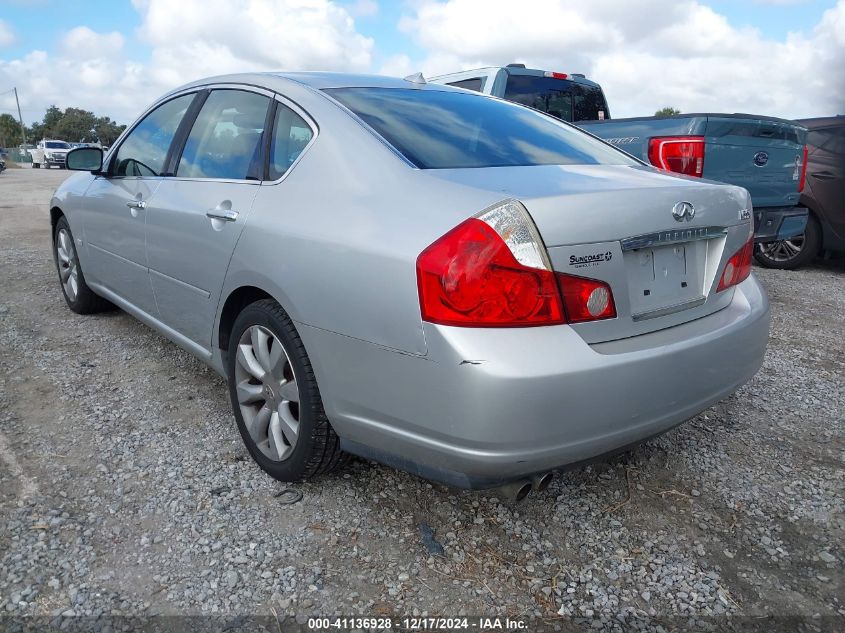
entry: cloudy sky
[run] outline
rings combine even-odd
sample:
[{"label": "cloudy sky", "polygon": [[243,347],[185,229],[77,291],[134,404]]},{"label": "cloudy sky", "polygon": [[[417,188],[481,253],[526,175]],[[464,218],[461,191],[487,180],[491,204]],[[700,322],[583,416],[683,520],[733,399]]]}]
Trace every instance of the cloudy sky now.
[{"label": "cloudy sky", "polygon": [[403,76],[421,69],[426,75],[519,61],[534,67],[565,72],[582,72],[603,85],[614,117],[647,115],[668,104],[686,111],[752,112],[790,118],[845,113],[845,0],[336,0],[0,0],[0,112],[15,112],[11,87],[18,86],[25,122],[40,120],[47,105],[83,107],[127,123],[159,94],[192,79],[227,72],[249,70],[301,69],[370,72]]}]

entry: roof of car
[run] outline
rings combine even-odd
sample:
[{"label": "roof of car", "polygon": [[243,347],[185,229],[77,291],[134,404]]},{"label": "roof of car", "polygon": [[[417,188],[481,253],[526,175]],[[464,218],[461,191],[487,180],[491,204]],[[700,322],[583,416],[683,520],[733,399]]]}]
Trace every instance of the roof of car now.
[{"label": "roof of car", "polygon": [[171,92],[177,92],[187,88],[218,83],[241,83],[267,87],[272,89],[274,81],[280,79],[298,83],[318,90],[328,88],[359,87],[400,88],[427,88],[439,90],[455,90],[450,87],[437,84],[420,84],[402,78],[371,74],[360,74],[329,72],[256,72],[233,74],[203,78],[180,87]]}]

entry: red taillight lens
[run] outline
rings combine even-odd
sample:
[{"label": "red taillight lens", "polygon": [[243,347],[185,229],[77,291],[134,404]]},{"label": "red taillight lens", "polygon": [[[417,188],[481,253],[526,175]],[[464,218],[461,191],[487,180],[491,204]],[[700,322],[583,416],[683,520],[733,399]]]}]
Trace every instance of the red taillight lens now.
[{"label": "red taillight lens", "polygon": [[717,288],[717,292],[722,291],[738,284],[748,278],[751,272],[754,242],[753,237],[746,244],[729,259],[724,269]]},{"label": "red taillight lens", "polygon": [[518,262],[504,240],[484,221],[474,218],[464,222],[428,247],[417,257],[417,273],[422,319],[439,324],[474,327],[515,327],[565,323],[562,303],[553,271],[527,267]]},{"label": "red taillight lens", "polygon": [[568,74],[564,73],[547,71],[543,73],[545,77],[547,77],[564,80],[568,78]]},{"label": "red taillight lens", "polygon": [[802,164],[801,164],[799,181],[798,190],[799,193],[803,192],[805,186],[807,165],[808,159],[808,147],[805,145],[803,149]]},{"label": "red taillight lens", "polygon": [[610,288],[606,282],[558,273],[558,278],[568,322],[573,323],[611,318],[616,318],[615,306]]},{"label": "red taillight lens", "polygon": [[705,152],[705,141],[703,136],[680,136],[678,137],[654,137],[649,140],[648,157],[651,164],[661,169],[690,176],[701,177],[703,173],[703,164]]}]

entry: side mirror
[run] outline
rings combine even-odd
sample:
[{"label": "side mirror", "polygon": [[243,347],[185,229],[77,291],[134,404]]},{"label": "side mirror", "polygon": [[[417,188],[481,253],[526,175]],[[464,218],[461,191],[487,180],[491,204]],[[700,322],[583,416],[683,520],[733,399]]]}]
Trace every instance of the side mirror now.
[{"label": "side mirror", "polygon": [[97,172],[102,171],[103,156],[103,152],[100,148],[85,147],[73,149],[67,153],[66,160],[67,169],[84,171]]}]

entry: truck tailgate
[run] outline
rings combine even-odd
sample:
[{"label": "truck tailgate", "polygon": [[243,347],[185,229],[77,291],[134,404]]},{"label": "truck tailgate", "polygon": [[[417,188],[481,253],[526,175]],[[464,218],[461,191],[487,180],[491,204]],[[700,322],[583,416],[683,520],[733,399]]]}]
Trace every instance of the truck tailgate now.
[{"label": "truck tailgate", "polygon": [[798,187],[807,129],[788,121],[748,115],[708,115],[704,133],[706,146],[704,168],[704,177],[745,187],[751,195],[755,207],[790,206],[797,204],[800,195]]}]

